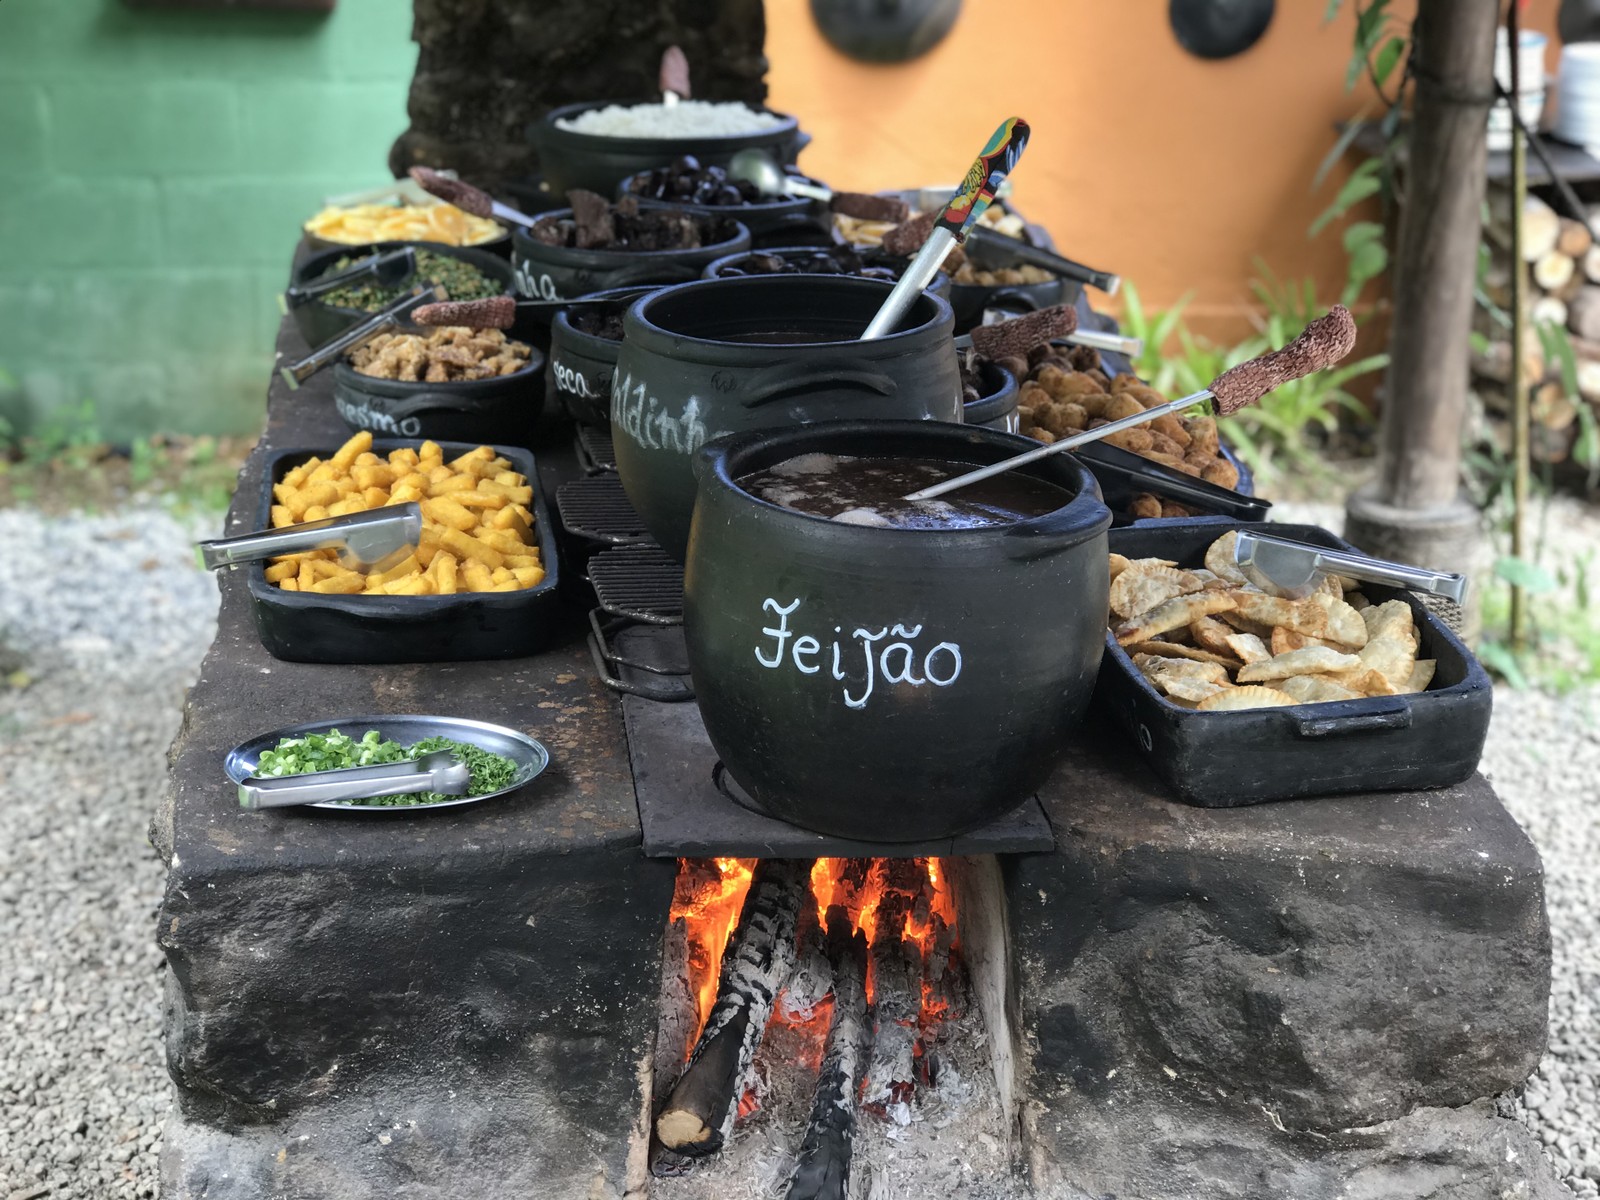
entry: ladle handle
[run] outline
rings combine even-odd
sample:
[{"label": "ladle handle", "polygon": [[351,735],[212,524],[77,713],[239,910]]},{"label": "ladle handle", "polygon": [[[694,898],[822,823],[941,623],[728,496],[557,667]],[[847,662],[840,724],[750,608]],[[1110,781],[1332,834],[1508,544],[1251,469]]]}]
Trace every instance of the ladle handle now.
[{"label": "ladle handle", "polygon": [[969,236],[974,245],[988,251],[1008,256],[1017,261],[1036,266],[1062,277],[1088,284],[1109,295],[1115,295],[1119,289],[1121,281],[1119,276],[1091,268],[1039,247],[979,225],[973,229]]}]

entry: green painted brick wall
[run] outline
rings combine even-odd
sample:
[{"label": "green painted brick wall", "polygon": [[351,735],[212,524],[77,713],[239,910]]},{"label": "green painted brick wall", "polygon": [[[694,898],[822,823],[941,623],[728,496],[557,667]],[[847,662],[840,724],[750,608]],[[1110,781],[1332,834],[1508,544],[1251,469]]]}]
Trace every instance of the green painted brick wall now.
[{"label": "green painted brick wall", "polygon": [[0,0],[0,415],[23,432],[92,399],[102,435],[117,442],[151,432],[249,433],[261,420],[282,291],[299,222],[318,208],[324,196],[380,184],[390,143],[406,127],[405,99],[416,57],[406,0],[339,0],[333,14],[128,7],[120,0]]}]

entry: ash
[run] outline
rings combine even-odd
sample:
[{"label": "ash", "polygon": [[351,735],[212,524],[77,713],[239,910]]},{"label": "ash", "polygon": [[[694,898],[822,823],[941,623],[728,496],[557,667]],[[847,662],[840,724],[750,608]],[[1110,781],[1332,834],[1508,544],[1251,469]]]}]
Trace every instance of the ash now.
[{"label": "ash", "polygon": [[[972,1007],[962,1018],[943,1023],[929,1055],[935,1071],[933,1083],[919,1086],[912,1101],[886,1121],[858,1109],[849,1200],[1014,1200],[1023,1186],[1012,1176],[1005,1148],[1005,1123],[992,1070],[989,1040],[980,1014]],[[803,1029],[774,1021],[769,1027],[756,1059],[758,1110],[738,1123],[725,1150],[698,1161],[682,1177],[652,1180],[651,1200],[783,1200],[809,1115],[822,1046]]]}]

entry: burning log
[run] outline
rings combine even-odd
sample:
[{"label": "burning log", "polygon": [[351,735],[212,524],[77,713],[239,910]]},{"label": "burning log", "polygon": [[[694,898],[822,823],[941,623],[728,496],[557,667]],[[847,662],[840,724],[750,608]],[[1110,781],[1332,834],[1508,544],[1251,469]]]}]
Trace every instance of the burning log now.
[{"label": "burning log", "polygon": [[814,902],[802,905],[798,920],[798,950],[796,964],[779,998],[778,1007],[780,1016],[791,1023],[802,1024],[812,1019],[818,1005],[823,1002],[833,984],[832,972]]},{"label": "burning log", "polygon": [[834,1006],[822,1065],[814,1095],[811,1115],[787,1193],[787,1200],[847,1200],[855,1119],[855,1097],[869,1038],[864,987],[867,950],[865,936],[855,931],[845,907],[835,905],[828,910],[825,946],[833,983]]},{"label": "burning log", "polygon": [[916,942],[905,935],[906,925],[922,886],[926,886],[926,871],[914,860],[887,860],[884,871],[885,887],[877,909],[875,929],[869,949],[873,994],[872,1005],[873,1047],[862,1098],[863,1106],[880,1115],[890,1115],[893,1106],[909,1102],[915,1085],[915,1059],[921,1003],[922,955]]},{"label": "burning log", "polygon": [[933,933],[924,962],[924,1007],[930,1018],[940,1021],[955,1021],[965,1013],[966,983],[963,965],[954,947],[955,928],[936,912],[930,917]]},{"label": "burning log", "polygon": [[656,1123],[656,1132],[665,1147],[691,1156],[717,1152],[730,1132],[736,1115],[736,1103],[779,991],[794,967],[796,922],[802,906],[812,902],[809,890],[810,862],[797,860],[765,860],[757,865],[736,927],[723,958],[716,1000],[686,1069],[676,1083]]},{"label": "burning log", "polygon": [[[686,918],[680,916],[672,920],[667,929],[664,942],[657,1037],[653,1061],[652,1112],[658,1110],[681,1072],[699,1023],[698,1007],[694,988],[690,979],[689,942]],[[684,1174],[689,1168],[688,1160],[668,1149],[653,1135],[649,1151],[649,1169],[655,1177],[670,1177]]]}]

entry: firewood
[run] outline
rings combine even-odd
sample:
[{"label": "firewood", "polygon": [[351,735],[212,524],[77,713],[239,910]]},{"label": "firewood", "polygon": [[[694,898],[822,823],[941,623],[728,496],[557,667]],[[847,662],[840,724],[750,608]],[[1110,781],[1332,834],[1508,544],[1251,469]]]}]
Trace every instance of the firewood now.
[{"label": "firewood", "polygon": [[828,910],[825,949],[833,984],[834,1005],[822,1064],[814,1094],[812,1111],[787,1193],[787,1200],[847,1200],[855,1123],[855,1096],[864,1066],[869,1036],[864,986],[867,951],[865,936],[855,930],[845,908],[836,905]]},{"label": "firewood", "polygon": [[909,1102],[915,1086],[915,1056],[921,1000],[921,952],[916,942],[904,935],[906,920],[915,904],[919,875],[925,884],[926,872],[913,860],[886,860],[884,870],[885,888],[879,904],[874,935],[869,948],[873,988],[872,1012],[873,1047],[862,1097],[863,1105],[878,1115],[892,1115],[892,1107]]},{"label": "firewood", "polygon": [[817,1006],[827,997],[832,986],[832,973],[815,904],[807,903],[802,906],[797,923],[797,954],[795,966],[779,997],[778,1010],[783,1019],[796,1023],[803,1023],[812,1019]]},{"label": "firewood", "polygon": [[[652,1113],[661,1106],[681,1073],[699,1022],[697,999],[690,979],[687,919],[679,916],[669,924],[664,940],[657,1038],[653,1060]],[[652,1133],[649,1155],[649,1169],[655,1177],[671,1177],[685,1173],[689,1165],[686,1159],[665,1147]],[[705,879],[694,879],[686,885],[693,890]],[[686,869],[680,873],[680,885],[691,870]]]},{"label": "firewood", "polygon": [[1530,419],[1552,432],[1559,432],[1570,428],[1577,419],[1577,403],[1568,395],[1560,382],[1548,382],[1535,389],[1530,398]]},{"label": "firewood", "polygon": [[1523,221],[1522,257],[1525,262],[1534,263],[1548,254],[1554,249],[1561,231],[1560,219],[1551,207],[1535,196],[1529,196],[1524,207]]},{"label": "firewood", "polygon": [[1574,219],[1562,217],[1559,221],[1560,230],[1556,244],[1556,250],[1575,259],[1580,258],[1593,246],[1593,237],[1585,224]]},{"label": "firewood", "polygon": [[1533,262],[1531,270],[1532,279],[1536,286],[1547,292],[1554,291],[1567,285],[1576,272],[1576,265],[1572,258],[1555,250],[1551,250]]},{"label": "firewood", "polygon": [[1583,274],[1589,282],[1600,284],[1600,246],[1592,246],[1585,254],[1583,258]]},{"label": "firewood", "polygon": [[723,958],[717,997],[686,1068],[674,1087],[654,1126],[663,1145],[690,1156],[718,1151],[732,1129],[742,1088],[779,992],[794,967],[796,921],[803,905],[811,902],[809,889],[810,861],[768,859],[757,864],[738,921]]},{"label": "firewood", "polygon": [[1576,364],[1576,378],[1579,392],[1581,397],[1592,404],[1600,403],[1600,360],[1580,358]]},{"label": "firewood", "polygon": [[1546,295],[1534,301],[1529,310],[1530,319],[1536,323],[1546,323],[1559,328],[1564,328],[1567,322],[1568,312],[1568,305],[1556,295]]},{"label": "firewood", "polygon": [[964,964],[954,946],[955,929],[935,912],[932,916],[933,938],[924,962],[924,982],[925,1006],[930,1015],[950,1027],[964,1014],[966,1003],[966,984]]},{"label": "firewood", "polygon": [[1568,302],[1568,328],[1579,337],[1589,341],[1600,341],[1600,286],[1590,286],[1584,288]]}]

